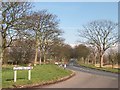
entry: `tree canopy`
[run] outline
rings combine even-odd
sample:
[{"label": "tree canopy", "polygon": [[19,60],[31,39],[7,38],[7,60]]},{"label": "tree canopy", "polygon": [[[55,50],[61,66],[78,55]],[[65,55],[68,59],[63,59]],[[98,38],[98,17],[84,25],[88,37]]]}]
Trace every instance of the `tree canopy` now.
[{"label": "tree canopy", "polygon": [[117,43],[118,39],[117,30],[117,23],[111,22],[113,21],[103,20],[98,20],[91,22],[86,25],[83,26],[83,30],[79,31],[79,36],[84,38],[88,40],[87,42],[92,45],[96,47],[98,50],[100,57],[100,67],[102,67],[103,63],[103,56],[106,50],[110,48],[112,46]]}]

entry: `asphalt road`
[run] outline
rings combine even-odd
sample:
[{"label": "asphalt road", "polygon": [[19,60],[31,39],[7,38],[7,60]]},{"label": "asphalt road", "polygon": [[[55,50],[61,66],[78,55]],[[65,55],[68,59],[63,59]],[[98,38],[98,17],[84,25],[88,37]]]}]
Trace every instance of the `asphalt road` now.
[{"label": "asphalt road", "polygon": [[118,88],[118,74],[111,73],[97,70],[87,68],[79,66],[76,66],[76,64],[70,64],[70,65],[66,67],[69,69],[74,70],[76,75],[73,77],[65,81],[54,84],[44,86],[38,87],[36,88]]},{"label": "asphalt road", "polygon": [[77,71],[83,72],[90,73],[94,75],[98,75],[105,76],[109,77],[118,78],[118,74],[113,73],[109,72],[102,71],[88,68],[80,66],[68,66],[67,68],[72,70]]}]

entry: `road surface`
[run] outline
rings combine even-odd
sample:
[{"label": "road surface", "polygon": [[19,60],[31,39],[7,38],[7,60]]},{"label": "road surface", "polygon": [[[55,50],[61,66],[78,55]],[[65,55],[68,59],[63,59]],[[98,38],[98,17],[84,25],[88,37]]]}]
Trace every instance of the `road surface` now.
[{"label": "road surface", "polygon": [[76,75],[73,77],[65,81],[54,84],[44,86],[36,87],[39,88],[118,88],[118,79],[117,74],[107,73],[107,75],[105,71],[105,73],[100,71],[95,71],[98,73],[93,72],[89,72],[89,69],[82,68],[78,67],[70,66],[67,68],[69,68],[75,71]]}]

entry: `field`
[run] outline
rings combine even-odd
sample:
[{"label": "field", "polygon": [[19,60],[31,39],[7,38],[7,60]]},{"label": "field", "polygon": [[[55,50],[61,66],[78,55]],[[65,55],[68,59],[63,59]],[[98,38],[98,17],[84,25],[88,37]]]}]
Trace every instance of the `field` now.
[{"label": "field", "polygon": [[14,79],[13,74],[14,74],[13,67],[14,66],[10,66],[4,67],[2,69],[2,88],[12,88],[16,86],[16,87],[24,85],[27,85],[40,84],[50,81],[56,80],[62,77],[64,77],[72,73],[70,72],[72,71],[67,70],[63,70],[65,69],[59,67],[55,65],[37,65],[36,68],[35,66],[31,72],[31,79],[29,82],[28,77],[28,70],[21,70],[17,71],[17,82],[14,82],[13,77]]}]

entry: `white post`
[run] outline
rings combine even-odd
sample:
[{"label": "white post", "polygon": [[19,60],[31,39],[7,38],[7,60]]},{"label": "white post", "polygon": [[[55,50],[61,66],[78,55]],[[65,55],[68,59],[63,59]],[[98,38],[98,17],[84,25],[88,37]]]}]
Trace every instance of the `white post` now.
[{"label": "white post", "polygon": [[31,80],[31,70],[28,70],[28,80]]},{"label": "white post", "polygon": [[14,82],[16,82],[17,74],[17,70],[14,70]]}]

